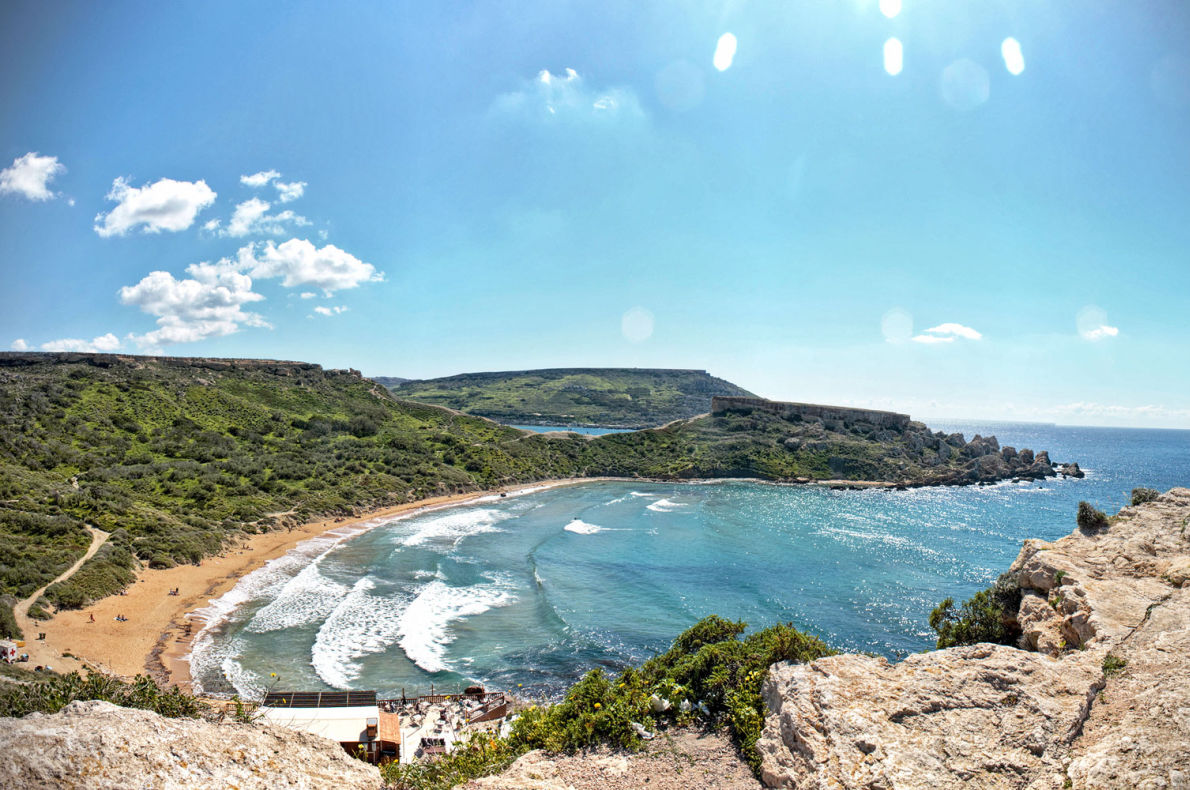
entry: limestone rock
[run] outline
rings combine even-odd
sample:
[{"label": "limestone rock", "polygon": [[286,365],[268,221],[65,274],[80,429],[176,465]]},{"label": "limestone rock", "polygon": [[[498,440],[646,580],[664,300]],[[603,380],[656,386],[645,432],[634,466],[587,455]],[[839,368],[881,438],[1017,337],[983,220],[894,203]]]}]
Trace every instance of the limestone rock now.
[{"label": "limestone rock", "polygon": [[53,715],[33,714],[20,719],[0,719],[0,787],[33,790],[66,788],[89,789],[160,788],[164,790],[198,790],[208,788],[339,788],[375,790],[381,785],[378,769],[348,756],[338,743],[303,732],[257,724],[214,723],[200,720],[161,717],[154,712],[124,708],[102,701],[75,702]]},{"label": "limestone rock", "polygon": [[[1027,650],[997,645],[967,646],[914,655],[897,664],[869,656],[839,655],[803,665],[775,664],[762,690],[768,713],[758,746],[763,756],[762,775],[768,786],[804,790],[913,790],[931,788],[1019,788],[1023,790],[1190,787],[1190,528],[1190,489],[1175,489],[1142,506],[1124,508],[1109,527],[1087,535],[1078,530],[1054,543],[1028,539],[1010,570],[1023,590],[1017,617]],[[1021,450],[1031,465],[1048,465],[1048,457]],[[1112,655],[1110,665],[1123,671],[1105,672],[1105,657]]]},{"label": "limestone rock", "polygon": [[770,712],[759,747],[763,756],[763,781],[772,788],[884,788],[1025,787],[1011,783],[1024,774],[1049,775],[1055,780],[1032,786],[1061,788],[1060,774],[1071,740],[1083,721],[1088,689],[1100,675],[1096,668],[1081,666],[1072,670],[1044,656],[1003,646],[977,645],[912,656],[893,666],[882,658],[846,654],[819,660],[807,665],[776,664],[761,691]]}]

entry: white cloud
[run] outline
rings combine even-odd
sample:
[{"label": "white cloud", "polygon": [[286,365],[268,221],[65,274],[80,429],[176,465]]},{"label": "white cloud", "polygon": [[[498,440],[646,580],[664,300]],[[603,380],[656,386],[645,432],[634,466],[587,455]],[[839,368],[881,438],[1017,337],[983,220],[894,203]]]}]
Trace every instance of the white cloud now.
[{"label": "white cloud", "polygon": [[281,203],[286,203],[301,198],[304,194],[304,190],[307,185],[307,182],[298,181],[285,183],[278,181],[273,184],[278,193],[278,198]]},{"label": "white cloud", "polygon": [[18,338],[13,341],[11,345],[11,349],[17,351],[24,351],[28,350],[28,346],[27,341],[22,338]]},{"label": "white cloud", "polygon": [[1076,328],[1083,339],[1094,342],[1118,336],[1119,328],[1107,323],[1107,313],[1101,308],[1095,305],[1087,305],[1080,310],[1076,316]]},{"label": "white cloud", "polygon": [[232,334],[243,326],[268,327],[261,315],[244,310],[245,305],[262,300],[263,296],[252,291],[252,278],[238,271],[236,265],[226,260],[215,264],[199,263],[187,267],[188,279],[176,279],[168,272],[154,271],[135,285],[121,288],[119,293],[122,303],[139,306],[144,312],[157,317],[158,329],[133,339],[141,346],[156,347],[175,343],[194,342],[208,338]]},{"label": "white cloud", "polygon": [[221,225],[221,220],[217,218],[208,221],[204,223],[203,228],[205,231],[212,232],[216,231]]},{"label": "white cloud", "polygon": [[979,332],[969,327],[956,323],[948,322],[925,330],[923,334],[916,335],[912,338],[914,342],[928,344],[949,343],[958,338],[973,340],[979,340],[983,337]]},{"label": "white cloud", "polygon": [[40,348],[45,351],[58,352],[110,352],[120,348],[120,340],[112,332],[94,338],[90,341],[79,339],[67,338],[49,341],[41,344]]},{"label": "white cloud", "polygon": [[250,187],[257,188],[263,187],[271,181],[280,177],[281,174],[275,170],[269,170],[267,171],[262,171],[249,175],[241,175],[240,182],[245,185]]},{"label": "white cloud", "polygon": [[270,208],[270,203],[254,197],[237,205],[227,226],[220,233],[225,236],[241,237],[253,234],[280,234],[286,232],[286,224],[303,226],[311,224],[307,219],[289,210],[282,211],[271,215],[267,213]]},{"label": "white cloud", "polygon": [[1100,326],[1083,332],[1082,335],[1085,339],[1092,341],[1097,341],[1109,337],[1115,337],[1120,333],[1117,327],[1105,325]]},{"label": "white cloud", "polygon": [[115,179],[107,198],[118,203],[109,213],[96,215],[94,229],[102,237],[124,234],[138,226],[143,226],[144,232],[180,231],[190,227],[194,222],[198,212],[214,203],[217,194],[202,181],[188,182],[165,178],[140,188],[130,187],[123,177]]},{"label": "white cloud", "polygon": [[311,242],[294,238],[279,245],[271,241],[250,244],[240,249],[237,258],[238,268],[260,278],[281,278],[284,287],[312,286],[328,294],[338,290],[353,288],[365,282],[381,281],[384,277],[374,266],[333,245],[318,248]]},{"label": "white cloud", "polygon": [[562,122],[610,122],[623,119],[643,118],[645,114],[634,92],[629,89],[616,87],[599,90],[590,90],[575,69],[568,68],[561,74],[554,74],[547,70],[540,71],[535,79],[525,84],[520,90],[498,96],[492,110],[499,115]]},{"label": "white cloud", "polygon": [[61,164],[56,156],[41,156],[36,152],[30,152],[15,159],[10,167],[0,171],[0,194],[9,193],[18,194],[32,201],[46,201],[55,197],[55,193],[49,189],[49,182],[66,170],[65,166]]},{"label": "white cloud", "polygon": [[319,306],[314,308],[314,312],[320,315],[327,316],[331,316],[340,314],[346,312],[349,308],[345,306]]},{"label": "white cloud", "polygon": [[316,298],[317,294],[313,292],[302,292],[299,297],[304,300]]}]

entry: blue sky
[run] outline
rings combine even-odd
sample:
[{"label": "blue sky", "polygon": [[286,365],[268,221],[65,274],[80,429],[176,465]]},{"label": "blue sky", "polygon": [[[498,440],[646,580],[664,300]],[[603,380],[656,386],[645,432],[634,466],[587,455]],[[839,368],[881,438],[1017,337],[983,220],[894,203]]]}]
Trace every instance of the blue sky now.
[{"label": "blue sky", "polygon": [[0,253],[0,347],[302,359],[377,375],[428,377],[468,371],[564,366],[702,367],[769,397],[888,407],[925,417],[976,417],[1190,428],[1190,7],[1184,3],[903,1],[645,3],[629,2],[511,4],[419,3],[5,3],[0,14]]}]

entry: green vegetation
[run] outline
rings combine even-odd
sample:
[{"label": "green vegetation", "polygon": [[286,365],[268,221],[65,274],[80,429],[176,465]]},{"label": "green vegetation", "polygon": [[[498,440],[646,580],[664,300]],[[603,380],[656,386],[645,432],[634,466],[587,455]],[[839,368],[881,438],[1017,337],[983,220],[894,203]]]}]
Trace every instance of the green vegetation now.
[{"label": "green vegetation", "polygon": [[1152,488],[1138,487],[1132,490],[1131,495],[1131,506],[1137,506],[1156,500],[1160,496],[1160,492]]},{"label": "green vegetation", "polygon": [[1120,673],[1124,669],[1127,664],[1127,660],[1120,657],[1112,653],[1108,653],[1104,658],[1102,665],[1102,669],[1105,675],[1110,677]]},{"label": "green vegetation", "polygon": [[207,710],[205,703],[174,688],[163,689],[147,676],[138,676],[131,682],[124,682],[99,673],[91,673],[85,677],[76,672],[63,675],[42,676],[38,680],[20,683],[0,683],[0,717],[21,717],[34,712],[55,713],[75,700],[103,700],[125,707],[150,710],[164,716],[196,718]]},{"label": "green vegetation", "polygon": [[1021,633],[1015,625],[1015,616],[1021,601],[1021,590],[1013,574],[1006,572],[1001,575],[993,586],[977,593],[969,599],[956,611],[953,598],[947,597],[930,613],[929,624],[938,633],[937,648],[942,649],[950,647],[988,642],[998,644],[1015,645]]},{"label": "green vegetation", "polygon": [[693,417],[708,411],[711,397],[718,395],[752,396],[749,392],[729,382],[695,370],[609,369],[564,369],[464,374],[444,378],[388,384],[398,397],[439,405],[509,424],[540,425],[592,425],[608,427],[645,428]]},{"label": "green vegetation", "polygon": [[13,608],[17,602],[17,599],[11,595],[0,595],[0,638],[15,639],[23,639],[24,635],[16,622],[13,612]]},{"label": "green vegetation", "polygon": [[[50,586],[45,597],[54,608],[78,607],[128,586],[138,568],[199,562],[244,534],[283,528],[313,519],[442,495],[568,477],[616,476],[679,480],[721,477],[881,480],[916,483],[973,482],[981,477],[961,447],[938,455],[944,441],[917,422],[898,433],[863,424],[824,426],[750,408],[672,423],[662,428],[597,437],[529,434],[439,407],[394,399],[387,390],[351,371],[325,371],[315,365],[264,361],[192,360],[104,355],[0,353],[0,596],[24,599],[77,561],[91,542],[84,523],[112,533],[106,544],[68,581]],[[0,629],[13,630],[5,605],[0,608]]]},{"label": "green vegetation", "polygon": [[819,639],[799,632],[790,624],[780,624],[740,638],[747,625],[713,615],[703,619],[679,636],[669,651],[613,678],[598,669],[591,671],[555,705],[529,707],[518,716],[507,740],[479,737],[447,757],[431,763],[409,765],[393,764],[383,769],[386,780],[399,788],[445,789],[468,779],[500,770],[518,756],[534,748],[566,753],[603,744],[634,749],[643,743],[633,723],[650,732],[670,724],[727,726],[749,766],[758,771],[761,757],[755,747],[763,725],[764,709],[759,690],[771,664],[783,661],[807,662],[834,653]]},{"label": "green vegetation", "polygon": [[1089,530],[1105,528],[1110,524],[1107,515],[1085,501],[1079,501],[1076,521],[1078,526],[1082,529]]}]

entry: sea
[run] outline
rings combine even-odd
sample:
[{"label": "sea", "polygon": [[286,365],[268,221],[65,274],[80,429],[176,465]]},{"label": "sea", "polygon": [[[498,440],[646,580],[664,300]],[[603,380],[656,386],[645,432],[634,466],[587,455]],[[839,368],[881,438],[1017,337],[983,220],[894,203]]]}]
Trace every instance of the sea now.
[{"label": "sea", "polygon": [[1053,461],[1078,461],[1087,477],[976,487],[845,491],[730,480],[693,483],[593,482],[486,497],[468,504],[354,526],[311,540],[244,578],[237,587],[205,609],[207,623],[194,642],[191,673],[203,692],[253,695],[270,686],[304,690],[373,689],[384,695],[415,694],[478,683],[532,697],[555,698],[578,677],[597,666],[613,672],[664,651],[681,631],[709,613],[745,621],[751,630],[786,621],[842,650],[871,652],[894,659],[934,646],[927,615],[946,596],[961,600],[990,584],[1011,564],[1025,538],[1058,539],[1073,530],[1077,502],[1085,499],[1110,514],[1129,502],[1131,488],[1190,486],[1190,431],[1075,427],[1033,424],[934,421],[934,429],[996,435],[1003,445],[1049,451]]}]

